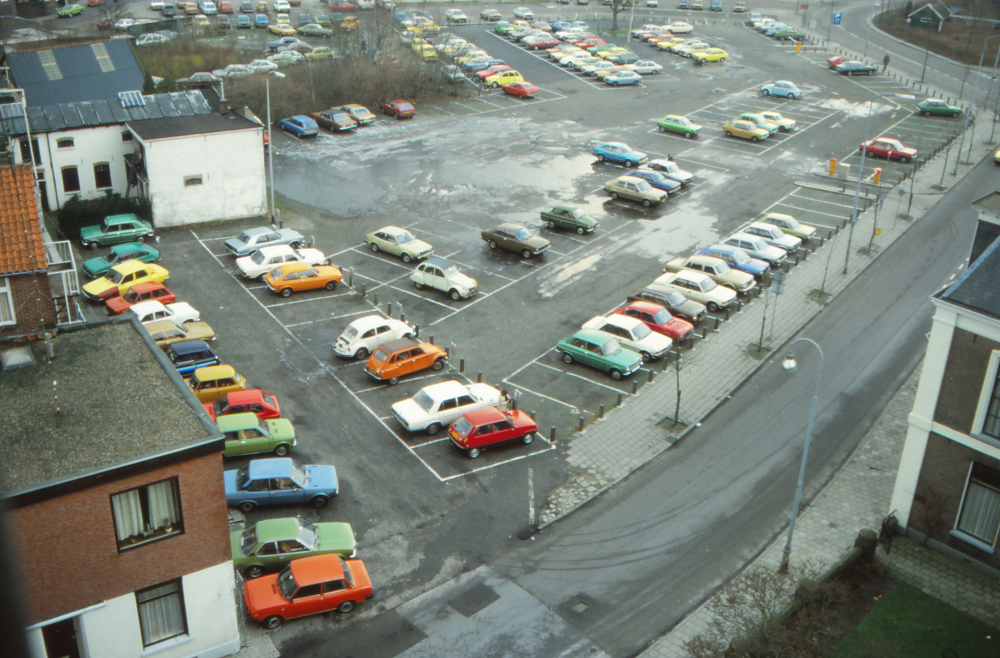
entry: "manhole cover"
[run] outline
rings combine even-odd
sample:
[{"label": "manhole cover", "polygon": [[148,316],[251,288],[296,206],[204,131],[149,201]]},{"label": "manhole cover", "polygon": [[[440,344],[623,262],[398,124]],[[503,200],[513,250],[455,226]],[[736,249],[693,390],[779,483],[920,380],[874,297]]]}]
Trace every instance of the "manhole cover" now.
[{"label": "manhole cover", "polygon": [[572,605],[571,608],[576,614],[581,614],[587,610],[590,606],[583,600],[579,600],[579,601]]}]

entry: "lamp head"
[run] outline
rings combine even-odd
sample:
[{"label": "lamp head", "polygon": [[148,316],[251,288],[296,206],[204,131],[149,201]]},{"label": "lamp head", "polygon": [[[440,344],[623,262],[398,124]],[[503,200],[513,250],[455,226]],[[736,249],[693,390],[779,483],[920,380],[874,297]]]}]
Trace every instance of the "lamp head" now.
[{"label": "lamp head", "polygon": [[783,369],[790,372],[794,372],[797,368],[797,363],[794,358],[791,351],[786,358],[782,363]]},{"label": "lamp head", "polygon": [[268,75],[273,75],[278,78],[285,78],[285,74],[277,71],[270,71],[269,70]]}]

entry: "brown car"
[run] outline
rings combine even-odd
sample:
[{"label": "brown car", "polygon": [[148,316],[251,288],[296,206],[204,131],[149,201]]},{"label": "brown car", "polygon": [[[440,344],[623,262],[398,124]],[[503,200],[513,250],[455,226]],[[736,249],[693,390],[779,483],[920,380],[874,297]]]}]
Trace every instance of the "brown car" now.
[{"label": "brown car", "polygon": [[547,239],[534,235],[526,228],[518,224],[505,223],[492,230],[485,230],[481,232],[482,239],[487,242],[491,249],[502,248],[519,253],[525,258],[529,258],[534,255],[538,255],[550,247],[550,243]]},{"label": "brown car", "polygon": [[380,381],[385,381],[394,386],[402,376],[428,368],[439,370],[443,369],[448,352],[431,343],[421,343],[411,339],[404,338],[381,344],[369,358],[365,368],[367,374]]},{"label": "brown car", "polygon": [[334,132],[341,132],[356,129],[358,124],[347,112],[337,109],[329,109],[319,112],[314,112],[309,115],[312,118],[322,127]]},{"label": "brown car", "polygon": [[179,326],[171,320],[157,320],[143,325],[153,339],[161,348],[165,349],[174,343],[191,340],[201,340],[210,341],[215,339],[215,332],[206,322],[189,322]]}]

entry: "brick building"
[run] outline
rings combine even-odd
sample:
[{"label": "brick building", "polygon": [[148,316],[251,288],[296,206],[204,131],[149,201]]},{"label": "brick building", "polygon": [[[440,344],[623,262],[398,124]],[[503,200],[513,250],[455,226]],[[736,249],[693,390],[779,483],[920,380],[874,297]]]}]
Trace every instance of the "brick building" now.
[{"label": "brick building", "polygon": [[61,331],[47,343],[0,344],[5,363],[18,356],[34,363],[0,372],[0,392],[6,419],[0,426],[0,495],[10,508],[5,518],[20,579],[27,638],[34,657],[198,656],[205,658],[230,655],[240,649],[223,477],[223,438],[191,391],[135,319],[127,317]]},{"label": "brick building", "polygon": [[1000,578],[1000,557],[997,553],[1000,524],[1000,238],[983,248],[979,239],[973,249],[980,254],[958,280],[932,297],[935,313],[914,405],[908,419],[908,428],[890,509],[906,532],[921,539],[928,538],[928,543]]}]

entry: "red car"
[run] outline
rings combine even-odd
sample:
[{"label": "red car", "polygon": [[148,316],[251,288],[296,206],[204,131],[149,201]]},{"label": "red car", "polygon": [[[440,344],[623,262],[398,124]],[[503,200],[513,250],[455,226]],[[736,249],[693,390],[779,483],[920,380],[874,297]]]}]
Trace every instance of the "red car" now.
[{"label": "red car", "polygon": [[503,64],[497,64],[476,72],[481,81],[498,73],[512,68],[511,66]]},{"label": "red car", "polygon": [[416,115],[416,110],[412,104],[404,100],[398,99],[380,103],[381,112],[386,115],[393,116],[397,119],[410,118]]},{"label": "red car", "polygon": [[231,392],[212,403],[205,403],[204,407],[214,421],[220,416],[239,413],[253,413],[263,420],[280,418],[280,406],[275,396],[260,389],[252,389],[248,390]]},{"label": "red car", "polygon": [[110,298],[105,301],[109,315],[119,315],[127,311],[132,305],[141,302],[154,300],[166,304],[175,302],[175,295],[160,282],[138,284],[132,287],[123,295]]},{"label": "red car", "polygon": [[848,56],[833,56],[827,60],[827,64],[831,69],[835,69],[839,64],[852,60],[852,58]]},{"label": "red car", "polygon": [[344,12],[356,11],[360,8],[356,3],[343,0],[331,0],[330,5],[331,9],[335,11]]},{"label": "red car", "polygon": [[507,94],[521,98],[533,98],[539,93],[539,89],[535,87],[528,82],[517,82],[504,85],[501,85],[501,89]]},{"label": "red car", "polygon": [[859,150],[866,152],[868,156],[883,157],[890,159],[897,159],[901,163],[905,163],[917,156],[917,150],[913,148],[905,147],[899,140],[885,137],[879,137],[861,144]]},{"label": "red car", "polygon": [[554,37],[538,37],[538,38],[526,43],[529,48],[534,51],[551,48],[561,43],[561,41]]},{"label": "red car", "polygon": [[244,582],[244,599],[248,613],[254,619],[272,630],[280,627],[284,620],[335,610],[345,613],[351,612],[355,605],[373,597],[372,583],[362,560],[345,560],[334,553],[292,560],[279,574],[270,574]]},{"label": "red car", "polygon": [[483,449],[516,441],[530,444],[533,440],[538,427],[528,414],[518,409],[502,412],[495,407],[485,407],[464,414],[449,427],[448,434],[453,443],[471,458],[477,458]]},{"label": "red car", "polygon": [[692,324],[682,319],[673,316],[662,306],[650,302],[638,301],[616,309],[614,313],[636,318],[644,323],[652,331],[665,335],[676,341],[686,340],[693,332],[694,328]]},{"label": "red car", "polygon": [[101,4],[101,0],[87,0],[87,6],[89,7],[93,7],[100,6]]},{"label": "red car", "polygon": [[222,0],[219,4],[218,9],[219,13],[230,14],[234,13],[234,8],[232,3],[228,0]]}]

